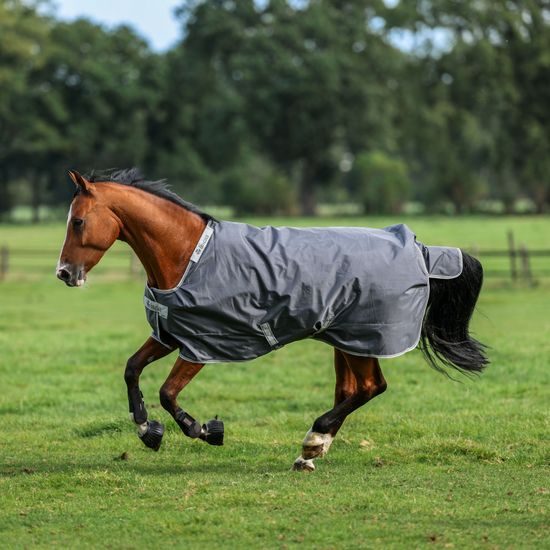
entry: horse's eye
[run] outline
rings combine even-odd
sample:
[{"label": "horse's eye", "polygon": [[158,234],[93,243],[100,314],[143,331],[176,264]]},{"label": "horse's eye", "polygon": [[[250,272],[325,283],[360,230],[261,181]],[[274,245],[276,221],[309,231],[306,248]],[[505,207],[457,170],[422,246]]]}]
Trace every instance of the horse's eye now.
[{"label": "horse's eye", "polygon": [[73,227],[81,227],[84,222],[84,220],[82,219],[76,218],[72,220]]}]

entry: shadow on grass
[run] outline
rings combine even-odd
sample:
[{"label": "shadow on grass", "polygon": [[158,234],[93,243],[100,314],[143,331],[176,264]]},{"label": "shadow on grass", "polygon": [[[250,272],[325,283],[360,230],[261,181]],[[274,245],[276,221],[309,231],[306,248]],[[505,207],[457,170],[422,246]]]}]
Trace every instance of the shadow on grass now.
[{"label": "shadow on grass", "polygon": [[156,453],[140,447],[133,448],[129,451],[117,452],[110,448],[108,456],[104,451],[97,453],[96,458],[85,461],[74,461],[72,449],[68,449],[65,457],[58,448],[54,453],[20,457],[0,461],[0,477],[10,477],[49,474],[61,474],[72,475],[84,472],[103,472],[108,471],[114,474],[129,473],[151,476],[179,475],[183,473],[204,474],[256,475],[289,471],[298,453],[298,449],[291,449],[281,446],[247,443],[232,449],[206,446],[206,444],[196,442],[184,448],[179,456],[174,448]]},{"label": "shadow on grass", "polygon": [[114,468],[112,459],[101,462],[72,464],[68,463],[49,464],[49,465],[35,463],[27,461],[23,464],[11,463],[7,465],[0,465],[0,477],[9,478],[50,474],[61,474],[70,476],[80,474],[84,472],[91,473],[103,473],[110,470],[114,476],[122,472],[152,477],[179,476],[186,474],[224,475],[228,477],[233,477],[237,474],[243,476],[274,475],[280,473],[291,472],[292,461],[284,460],[266,460],[256,464],[248,463],[244,465],[242,461],[230,460],[205,463],[179,464],[175,463],[172,465],[151,463],[147,464],[128,461],[123,466],[118,465]]}]

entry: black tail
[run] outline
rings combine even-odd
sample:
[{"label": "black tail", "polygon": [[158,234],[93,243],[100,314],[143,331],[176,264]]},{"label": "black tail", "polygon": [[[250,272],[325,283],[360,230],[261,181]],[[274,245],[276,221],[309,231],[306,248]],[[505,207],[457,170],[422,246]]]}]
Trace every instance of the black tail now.
[{"label": "black tail", "polygon": [[451,367],[465,373],[473,372],[480,373],[489,362],[484,352],[485,346],[470,336],[468,329],[470,320],[482,286],[483,278],[483,270],[480,262],[475,258],[463,252],[463,271],[459,277],[452,279],[430,279],[430,295],[427,309],[424,317],[419,347],[430,365],[440,372],[445,372],[443,366]]}]

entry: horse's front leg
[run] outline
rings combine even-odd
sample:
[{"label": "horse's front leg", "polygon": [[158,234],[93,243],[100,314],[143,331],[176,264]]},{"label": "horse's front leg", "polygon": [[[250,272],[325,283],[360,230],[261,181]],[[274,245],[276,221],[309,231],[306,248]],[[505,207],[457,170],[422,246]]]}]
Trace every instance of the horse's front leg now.
[{"label": "horse's front leg", "polygon": [[173,417],[185,435],[192,438],[199,438],[213,445],[223,445],[223,437],[224,431],[223,422],[217,419],[211,420],[202,426],[199,422],[186,412],[178,405],[177,398],[179,394],[183,389],[196,375],[201,370],[204,364],[194,363],[178,358],[170,374],[163,385],[160,390],[160,401],[162,405]]},{"label": "horse's front leg", "polygon": [[173,350],[165,346],[153,338],[149,337],[143,345],[127,362],[124,376],[127,387],[130,418],[138,427],[138,435],[145,445],[157,451],[161,444],[164,431],[163,425],[155,421],[148,421],[148,415],[139,386],[139,378],[143,370],[148,364],[169,354]]}]

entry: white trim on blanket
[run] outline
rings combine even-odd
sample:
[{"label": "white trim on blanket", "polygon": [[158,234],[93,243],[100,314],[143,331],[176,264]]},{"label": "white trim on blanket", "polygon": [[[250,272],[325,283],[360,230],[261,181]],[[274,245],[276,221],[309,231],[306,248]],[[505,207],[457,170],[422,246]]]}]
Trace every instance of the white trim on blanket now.
[{"label": "white trim on blanket", "polygon": [[161,294],[169,294],[178,290],[185,280],[190,268],[198,262],[209,242],[214,232],[214,222],[210,220],[202,233],[190,259],[182,276],[176,287],[169,289],[161,289],[150,287],[147,283],[146,287],[153,292]]}]

